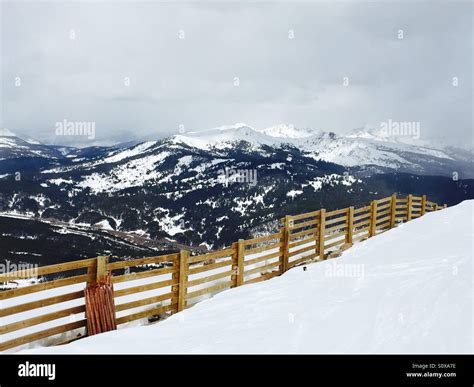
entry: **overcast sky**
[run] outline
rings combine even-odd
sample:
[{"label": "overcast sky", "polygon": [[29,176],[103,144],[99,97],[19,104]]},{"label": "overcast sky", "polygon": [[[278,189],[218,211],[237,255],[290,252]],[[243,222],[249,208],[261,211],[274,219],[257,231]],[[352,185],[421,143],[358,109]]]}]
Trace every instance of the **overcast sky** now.
[{"label": "overcast sky", "polygon": [[[181,124],[188,131],[205,129],[241,121],[258,128],[283,123],[343,133],[362,126],[378,127],[386,120],[420,122],[422,139],[440,138],[448,144],[472,141],[472,92],[473,6],[471,2],[453,3],[392,2],[380,4],[369,2],[233,2],[162,3],[156,2],[68,2],[2,2],[2,119],[1,126],[52,143],[91,143],[127,141],[137,137],[158,137],[177,133]],[[96,139],[88,142],[87,138],[58,138],[55,134],[55,123],[64,120],[96,123]],[[458,85],[453,85],[453,77],[457,77]]]}]

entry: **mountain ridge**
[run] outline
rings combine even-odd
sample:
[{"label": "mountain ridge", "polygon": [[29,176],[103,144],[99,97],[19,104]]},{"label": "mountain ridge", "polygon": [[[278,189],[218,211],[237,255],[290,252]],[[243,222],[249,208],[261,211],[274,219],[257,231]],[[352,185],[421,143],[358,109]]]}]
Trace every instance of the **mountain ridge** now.
[{"label": "mountain ridge", "polygon": [[[287,214],[309,211],[323,207],[329,210],[350,205],[358,205],[396,192],[403,195],[429,193],[433,200],[450,205],[474,196],[474,180],[469,180],[460,172],[459,181],[452,179],[451,171],[461,171],[462,163],[421,151],[415,154],[413,146],[396,144],[387,148],[385,142],[363,139],[357,141],[326,132],[304,130],[296,134],[297,129],[281,126],[263,133],[245,125],[238,124],[201,132],[181,133],[164,139],[114,147],[67,148],[47,148],[61,154],[58,158],[40,157],[22,157],[0,161],[0,211],[20,213],[35,217],[56,219],[74,224],[99,225],[116,231],[143,234],[152,239],[169,238],[191,246],[205,244],[211,249],[238,239],[251,237],[265,231],[278,229],[278,219]],[[340,157],[346,157],[346,165],[341,164]]]}]

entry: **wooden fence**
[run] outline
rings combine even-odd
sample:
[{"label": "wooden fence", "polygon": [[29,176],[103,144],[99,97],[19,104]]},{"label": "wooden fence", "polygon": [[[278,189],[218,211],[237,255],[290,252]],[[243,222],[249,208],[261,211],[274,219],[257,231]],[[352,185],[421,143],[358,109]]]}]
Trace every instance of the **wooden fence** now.
[{"label": "wooden fence", "polygon": [[[279,232],[266,236],[235,242],[228,248],[202,255],[190,256],[188,250],[173,254],[114,262],[110,262],[105,256],[36,268],[35,276],[54,278],[31,285],[8,290],[0,291],[0,352],[9,349],[45,339],[45,345],[67,342],[86,335],[86,324],[84,298],[84,284],[99,280],[110,272],[115,289],[116,321],[118,326],[137,320],[165,314],[174,314],[222,290],[266,280],[279,275],[302,263],[330,258],[339,251],[349,247],[355,242],[363,240],[395,227],[397,223],[409,221],[430,212],[445,208],[427,200],[425,195],[420,197],[409,195],[405,198],[394,196],[372,201],[370,205],[359,208],[350,207],[333,211],[319,210],[303,214],[283,217]],[[0,283],[31,277],[31,271],[18,271],[0,275]]]}]

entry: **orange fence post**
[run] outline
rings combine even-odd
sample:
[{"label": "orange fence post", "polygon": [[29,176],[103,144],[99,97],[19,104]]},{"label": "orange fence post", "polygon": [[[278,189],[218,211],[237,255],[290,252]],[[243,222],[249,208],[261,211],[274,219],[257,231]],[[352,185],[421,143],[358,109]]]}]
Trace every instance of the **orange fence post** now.
[{"label": "orange fence post", "polygon": [[113,282],[108,270],[108,256],[98,256],[97,259],[95,282],[88,282],[84,291],[85,313],[85,317],[87,321],[87,334],[88,336],[117,329]]},{"label": "orange fence post", "polygon": [[[87,335],[89,336],[117,329],[116,314],[113,285],[112,280],[110,275],[105,275],[101,278],[96,283],[90,284],[84,289],[85,310],[85,314],[87,322]],[[98,257],[102,259],[106,257]]]}]

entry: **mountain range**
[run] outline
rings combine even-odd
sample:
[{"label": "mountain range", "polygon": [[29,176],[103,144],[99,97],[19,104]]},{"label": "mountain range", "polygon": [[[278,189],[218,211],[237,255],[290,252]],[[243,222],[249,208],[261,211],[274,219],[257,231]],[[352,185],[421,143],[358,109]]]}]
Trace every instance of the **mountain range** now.
[{"label": "mountain range", "polygon": [[409,138],[391,138],[376,130],[358,129],[345,136],[313,129],[281,125],[258,130],[242,123],[204,131],[181,133],[163,139],[105,147],[74,148],[46,145],[30,139],[23,139],[4,131],[0,137],[0,211],[25,215],[35,219],[52,219],[82,226],[137,233],[151,239],[163,239],[211,249],[226,245],[240,238],[246,238],[277,229],[279,219],[286,214],[299,213],[324,207],[329,210],[354,205],[365,205],[371,200],[397,192],[401,195],[427,193],[432,200],[450,205],[474,196],[472,152],[447,148],[437,149],[426,143]]},{"label": "mountain range", "polygon": [[[262,129],[256,129],[241,123],[202,131],[183,133],[169,137],[169,140],[203,150],[222,149],[230,148],[233,144],[245,141],[255,148],[265,145],[272,147],[293,146],[309,157],[341,165],[345,167],[357,167],[368,169],[371,173],[379,171],[393,171],[433,175],[452,176],[454,171],[463,178],[474,178],[473,150],[446,146],[442,147],[409,135],[387,135],[380,129],[363,128],[357,129],[346,135],[338,135],[332,132],[326,132],[309,128],[296,128],[291,125],[279,125]],[[0,130],[0,161],[4,161],[0,167],[0,172],[6,169],[6,160],[15,159],[16,164],[23,159],[34,159],[63,164],[81,162],[101,156],[119,155],[123,151],[134,147],[138,143],[134,142],[107,147],[92,147],[80,148],[46,145],[32,139],[20,138],[7,130]],[[144,141],[145,146],[150,148],[159,141]],[[118,157],[128,157],[126,153]]]}]

